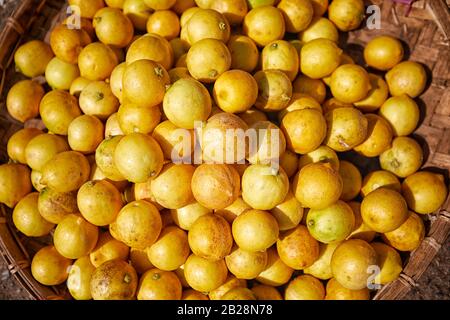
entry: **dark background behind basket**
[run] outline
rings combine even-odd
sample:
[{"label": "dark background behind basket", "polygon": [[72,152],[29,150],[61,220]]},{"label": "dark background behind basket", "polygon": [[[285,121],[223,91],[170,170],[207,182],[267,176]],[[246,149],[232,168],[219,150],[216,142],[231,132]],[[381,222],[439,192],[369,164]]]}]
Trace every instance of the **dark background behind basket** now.
[{"label": "dark background behind basket", "polygon": [[[427,115],[423,121],[422,127],[418,130],[419,140],[423,139],[427,141],[426,148],[431,149],[426,167],[443,167],[450,170],[450,111],[450,93],[448,89],[450,85],[449,69],[450,53],[449,47],[450,41],[450,19],[439,10],[430,10],[425,7],[426,2],[435,5],[438,1],[445,2],[441,0],[420,0],[415,2],[412,8],[400,5],[393,5],[391,0],[376,0],[371,2],[379,4],[383,3],[383,10],[382,31],[401,38],[410,44],[415,44],[410,53],[410,58],[425,64],[434,75],[433,83],[427,91],[421,98],[427,106],[432,105],[432,110],[427,109]],[[450,237],[441,246],[439,253],[433,260],[428,268],[403,299],[450,299]],[[0,299],[28,299],[33,298],[12,275],[5,260],[0,257]],[[4,28],[7,19],[16,7],[20,4],[21,0],[4,0],[0,5],[0,31]],[[350,34],[349,41],[355,44],[347,47],[354,56],[358,56],[359,46],[368,40],[366,33],[358,31]],[[41,29],[49,26],[48,21],[45,22]],[[57,3],[62,1],[54,0],[47,3]],[[31,33],[38,33],[42,30],[32,30]],[[403,17],[409,9],[408,18]],[[433,24],[431,20],[441,21]],[[438,145],[429,147],[429,143]],[[447,5],[450,5],[450,0],[446,0]],[[1,129],[0,136],[4,135]],[[52,8],[58,8],[57,4]]]}]

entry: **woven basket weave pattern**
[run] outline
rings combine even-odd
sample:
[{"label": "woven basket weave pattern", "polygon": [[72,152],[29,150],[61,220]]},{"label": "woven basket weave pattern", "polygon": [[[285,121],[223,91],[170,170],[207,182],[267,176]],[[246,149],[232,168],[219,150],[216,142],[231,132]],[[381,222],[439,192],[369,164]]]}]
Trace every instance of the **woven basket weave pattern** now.
[{"label": "woven basket weave pattern", "polygon": [[[421,108],[422,116],[420,125],[413,135],[424,149],[425,162],[423,168],[443,173],[448,181],[448,173],[450,169],[450,76],[449,68],[450,58],[450,17],[447,5],[450,1],[436,0],[416,0],[411,7],[391,1],[373,0],[365,2],[380,5],[382,15],[381,30],[369,30],[365,28],[350,33],[342,45],[360,64],[364,45],[376,35],[387,34],[402,39],[409,49],[405,58],[423,63],[427,68],[431,80],[425,92],[416,100]],[[14,72],[13,54],[18,45],[27,40],[48,38],[48,32],[64,11],[65,1],[49,0],[24,0],[7,22],[5,28],[0,36],[0,71],[2,76],[0,86],[0,163],[8,162],[6,147],[9,137],[23,126],[9,116],[5,110],[5,96],[11,86],[24,77]],[[11,221],[11,211],[0,205],[0,253],[7,261],[9,269],[29,293],[36,299],[49,299],[68,296],[66,286],[46,287],[36,282],[31,275],[30,268],[31,256],[50,239],[30,239],[17,232]],[[406,259],[403,271],[399,279],[385,286],[375,294],[374,299],[402,299],[424,272],[450,233],[450,198],[448,198],[441,211],[427,217],[427,236],[419,247]],[[25,126],[42,126],[38,119],[26,122]],[[358,163],[360,167],[366,166]]]}]

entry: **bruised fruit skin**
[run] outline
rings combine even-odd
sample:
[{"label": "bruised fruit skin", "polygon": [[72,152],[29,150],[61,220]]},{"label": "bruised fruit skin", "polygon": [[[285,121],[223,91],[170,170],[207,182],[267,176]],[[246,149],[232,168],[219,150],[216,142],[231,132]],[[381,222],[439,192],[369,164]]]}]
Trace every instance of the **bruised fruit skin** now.
[{"label": "bruised fruit skin", "polygon": [[168,271],[172,271],[177,269],[184,264],[190,252],[188,240],[188,235],[181,229],[175,226],[168,226],[162,230],[158,240],[151,246],[146,249],[147,255],[151,264],[162,270]]},{"label": "bruised fruit skin", "polygon": [[222,209],[227,207],[233,203],[238,198],[240,189],[240,178],[238,173],[235,168],[230,165],[224,164],[202,164],[196,168],[191,183],[192,191],[195,199],[203,206],[212,209]]},{"label": "bruised fruit skin", "polygon": [[94,300],[131,300],[136,294],[138,283],[138,278],[135,270],[131,265],[124,261],[116,258],[115,260],[107,261],[95,270],[92,276],[90,286],[92,296]]},{"label": "bruised fruit skin", "polygon": [[188,234],[189,246],[194,254],[203,258],[213,261],[217,261],[226,257],[230,252],[233,244],[233,240],[230,226],[226,220],[220,216],[213,214],[208,214],[198,218],[191,227]]},{"label": "bruised fruit skin", "polygon": [[405,199],[396,191],[386,188],[379,188],[373,191],[364,198],[361,204],[361,215],[365,224],[373,230],[377,232],[383,233],[395,230],[397,228],[408,218],[408,208]]},{"label": "bruised fruit skin", "polygon": [[277,243],[277,250],[281,260],[288,266],[294,269],[299,270],[309,267],[319,258],[319,243],[311,235],[306,227],[301,224],[294,229],[281,233]]},{"label": "bruised fruit skin", "polygon": [[368,288],[363,288],[358,290],[354,290],[348,289],[341,285],[335,278],[331,278],[327,283],[326,288],[326,293],[325,300],[370,300],[370,293]]},{"label": "bruised fruit skin", "polygon": [[312,276],[308,275],[299,276],[291,281],[286,288],[285,295],[285,300],[323,300],[325,296],[325,289],[322,283],[317,279]]},{"label": "bruised fruit skin", "polygon": [[34,256],[31,263],[31,271],[34,278],[40,283],[47,286],[51,286],[60,284],[64,282],[67,278],[69,274],[69,268],[72,262],[72,260],[66,258],[59,254],[56,250],[54,246],[48,246],[39,250]]},{"label": "bruised fruit skin", "polygon": [[187,283],[194,289],[201,292],[209,292],[215,289],[222,285],[226,280],[228,271],[225,264],[224,260],[212,261],[199,257],[193,254],[191,254],[186,261],[184,265],[184,272],[186,279]]},{"label": "bruised fruit skin", "polygon": [[163,271],[155,268],[148,271],[141,277],[137,293],[137,300],[180,300],[182,295],[182,286],[178,278],[175,273],[168,271]]},{"label": "bruised fruit skin", "polygon": [[58,192],[50,188],[46,187],[42,189],[39,195],[38,202],[38,209],[42,217],[46,220],[55,224],[60,223],[66,215],[78,212],[77,201],[77,196],[76,191],[66,192]]},{"label": "bruised fruit skin", "polygon": [[337,201],[340,197],[343,189],[343,183],[339,173],[326,164],[316,163],[312,163],[302,168],[294,179],[293,184],[293,191],[295,196],[302,206],[315,209],[323,209]]},{"label": "bruised fruit skin", "polygon": [[355,108],[338,108],[328,112],[325,116],[327,122],[328,130],[325,142],[329,147],[336,151],[340,152],[347,151],[362,143],[367,137],[368,120],[360,111]]},{"label": "bruised fruit skin", "polygon": [[339,284],[348,289],[355,290],[359,290],[366,288],[368,277],[371,275],[367,271],[369,267],[377,264],[377,255],[375,250],[365,241],[357,239],[350,239],[352,240],[347,240],[340,244],[334,251],[331,261],[331,267],[334,278],[339,282]]},{"label": "bruised fruit skin", "polygon": [[409,211],[408,217],[406,221],[396,229],[390,232],[384,233],[382,236],[384,241],[391,246],[400,251],[412,251],[418,248],[425,236],[425,228],[424,223],[421,217],[417,214],[413,212]]},{"label": "bruised fruit skin", "polygon": [[448,190],[442,175],[426,171],[421,171],[415,173],[404,180],[402,184],[402,193],[405,198],[408,205],[412,210],[420,214],[429,214],[439,209],[444,202],[448,194]]},{"label": "bruised fruit skin", "polygon": [[330,243],[346,239],[350,234],[354,228],[355,220],[352,210],[345,202],[338,200],[336,203],[326,208],[320,210],[310,209],[307,216],[306,224],[310,233],[314,238],[323,243]]},{"label": "bruised fruit skin", "polygon": [[241,214],[233,221],[232,230],[233,237],[237,245],[244,250],[255,252],[265,250],[274,244],[277,240],[279,233],[279,228],[276,220],[269,212],[258,210],[248,210]]}]

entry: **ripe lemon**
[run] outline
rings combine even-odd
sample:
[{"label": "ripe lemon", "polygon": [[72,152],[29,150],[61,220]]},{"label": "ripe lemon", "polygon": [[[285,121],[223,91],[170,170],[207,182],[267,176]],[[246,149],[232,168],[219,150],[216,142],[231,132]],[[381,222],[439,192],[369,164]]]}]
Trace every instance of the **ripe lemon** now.
[{"label": "ripe lemon", "polygon": [[[272,6],[259,6],[254,8],[245,16],[243,24],[243,30],[244,34],[251,38],[259,46],[263,47],[273,41],[283,39],[286,29],[282,11]],[[269,29],[268,26],[272,26]]]},{"label": "ripe lemon", "polygon": [[127,46],[132,40],[134,32],[132,22],[120,9],[108,7],[98,10],[93,18],[93,25],[97,36],[100,41],[105,44],[110,45],[116,48],[122,48]]},{"label": "ripe lemon", "polygon": [[290,178],[297,172],[298,168],[298,159],[297,155],[293,152],[289,150],[286,150],[281,156],[279,160],[280,161],[280,165],[284,170],[289,178]]},{"label": "ripe lemon", "polygon": [[188,236],[185,231],[175,226],[168,226],[162,230],[158,240],[152,245],[146,249],[147,256],[151,264],[162,270],[168,271],[172,271],[177,269],[184,264],[189,255],[190,252],[188,240]]},{"label": "ripe lemon", "polygon": [[259,109],[266,112],[283,110],[288,105],[292,95],[292,85],[287,75],[281,71],[277,70],[260,70],[253,76],[257,82],[259,91],[257,100],[255,106]]},{"label": "ripe lemon", "polygon": [[350,162],[346,161],[340,161],[339,172],[343,182],[343,188],[340,200],[349,201],[356,197],[359,193],[361,188],[362,182],[362,177],[360,172],[358,168]]},{"label": "ripe lemon", "polygon": [[205,39],[216,39],[225,43],[227,42],[230,36],[230,26],[228,20],[219,12],[215,10],[209,9],[200,9],[195,12],[184,26],[187,30],[187,37],[190,44],[193,45],[199,41]]},{"label": "ripe lemon", "polygon": [[306,227],[302,225],[299,225],[295,228],[281,233],[277,243],[277,249],[280,259],[288,266],[296,270],[300,270],[310,266],[319,258],[319,244],[317,240],[313,238]]},{"label": "ripe lemon", "polygon": [[325,142],[329,147],[336,151],[340,152],[347,151],[362,143],[367,138],[368,120],[360,111],[355,108],[338,108],[328,112],[325,116],[327,122],[328,130]]},{"label": "ripe lemon", "polygon": [[266,45],[262,51],[261,57],[262,63],[262,70],[276,69],[284,72],[292,82],[295,79],[299,70],[299,56],[294,46],[287,41],[283,40],[276,40]]},{"label": "ripe lemon", "polygon": [[425,228],[424,223],[422,219],[419,215],[411,211],[408,213],[408,217],[405,222],[396,229],[392,231],[385,233],[382,235],[385,242],[396,249],[400,251],[412,251],[418,248],[425,236]]},{"label": "ripe lemon", "polygon": [[40,214],[38,208],[38,201],[39,193],[34,192],[29,194],[20,200],[15,207],[13,212],[12,217],[14,224],[18,230],[24,234],[29,237],[39,237],[44,236],[50,233],[54,226],[54,224],[44,219]]},{"label": "ripe lemon", "polygon": [[297,33],[307,28],[311,21],[314,13],[313,8],[311,1],[307,0],[281,0],[277,7],[283,14],[287,32]]},{"label": "ripe lemon", "polygon": [[44,96],[45,92],[42,86],[35,82],[31,80],[23,80],[16,83],[9,91],[7,95],[6,103],[6,107],[11,117],[21,122],[24,122],[30,119],[37,117],[39,113],[39,104],[42,100]]},{"label": "ripe lemon", "polygon": [[[175,164],[171,163],[166,165],[159,174],[158,176],[151,181],[151,191],[156,201],[162,206],[169,209],[179,209],[191,203],[194,199],[191,188],[191,182],[195,169],[192,165],[186,164]],[[177,189],[176,193],[172,192]]]},{"label": "ripe lemon", "polygon": [[243,197],[238,197],[231,205],[227,207],[222,209],[214,210],[214,214],[221,216],[230,223],[232,223],[237,216],[248,210],[253,209],[241,198]]},{"label": "ripe lemon", "polygon": [[365,117],[367,118],[368,122],[367,136],[364,142],[354,148],[355,151],[362,155],[366,157],[375,157],[380,155],[384,152],[390,147],[392,139],[393,131],[391,125],[383,118],[374,114],[366,114]]},{"label": "ripe lemon", "polygon": [[365,241],[369,243],[370,242],[375,238],[376,234],[376,232],[374,231],[369,227],[365,224],[361,216],[361,204],[358,202],[354,201],[346,203],[352,208],[352,209],[355,219],[355,224],[354,228],[351,233],[347,238],[348,239],[360,239]]},{"label": "ripe lemon", "polygon": [[308,95],[314,99],[320,104],[324,102],[326,95],[326,89],[325,85],[322,80],[318,79],[312,79],[308,77],[303,75],[299,75],[293,83],[293,90],[294,94],[296,93]]},{"label": "ripe lemon", "polygon": [[207,38],[199,41],[192,45],[192,46],[187,54],[186,61],[187,67],[191,75],[198,80],[205,83],[211,83],[218,79],[218,77],[231,68],[231,55],[226,45],[219,40]]},{"label": "ripe lemon", "polygon": [[254,105],[258,96],[258,86],[256,81],[253,76],[246,72],[241,70],[231,70],[222,74],[215,82],[213,93],[215,102],[219,108],[226,112],[233,113],[238,113],[247,111]]},{"label": "ripe lemon", "polygon": [[76,78],[72,83],[69,90],[70,94],[74,96],[79,97],[83,89],[87,87],[92,81],[80,76],[81,77]]},{"label": "ripe lemon", "polygon": [[420,112],[418,107],[415,101],[405,94],[398,96],[389,98],[383,103],[379,111],[380,116],[381,116],[387,120],[391,126],[395,135],[398,136],[406,136],[410,134],[414,131],[418,124],[420,116]]},{"label": "ripe lemon", "polygon": [[376,189],[382,187],[390,188],[394,190],[399,192],[401,191],[401,187],[399,179],[393,174],[387,171],[383,170],[378,170],[371,172],[365,176],[363,182],[362,181],[361,195],[364,197]]},{"label": "ripe lemon", "polygon": [[379,242],[375,242],[370,244],[375,250],[377,254],[377,258],[380,269],[380,273],[375,277],[374,282],[376,284],[386,284],[396,280],[399,276],[402,270],[402,262],[401,258],[399,254],[396,250],[389,246],[385,244]]},{"label": "ripe lemon", "polygon": [[285,300],[323,300],[325,296],[325,289],[322,283],[317,279],[312,276],[308,275],[303,275],[297,277],[290,282],[286,288],[285,293]]},{"label": "ripe lemon", "polygon": [[236,246],[235,246],[229,255],[225,257],[225,260],[228,270],[239,279],[253,279],[257,277],[266,267],[267,261],[267,255],[266,251],[252,252],[246,251]]},{"label": "ripe lemon", "polygon": [[168,41],[164,38],[156,34],[147,34],[134,41],[130,46],[127,52],[126,59],[127,66],[136,61],[145,59],[146,60],[151,60],[160,64],[167,70],[171,68],[174,62],[174,54],[172,49]]},{"label": "ripe lemon", "polygon": [[369,73],[369,77],[371,88],[368,93],[366,98],[362,100],[355,102],[354,105],[359,109],[365,112],[372,112],[380,108],[383,103],[385,102],[388,97],[389,91],[388,93],[388,88],[386,83],[380,76],[373,74]]},{"label": "ripe lemon", "polygon": [[398,64],[386,73],[385,78],[392,96],[399,96],[406,93],[409,97],[414,98],[420,95],[424,91],[427,81],[427,75],[425,70],[423,66],[419,63],[411,61],[406,61]]},{"label": "ripe lemon", "polygon": [[148,33],[152,33],[157,34],[165,38],[170,41],[170,40],[175,38],[179,35],[180,29],[180,24],[178,16],[173,11],[167,10],[160,10],[162,11],[157,11],[152,14],[149,18],[146,26]]},{"label": "ripe lemon", "polygon": [[420,169],[423,161],[423,152],[421,147],[414,139],[407,137],[398,137],[393,140],[391,148],[383,152],[380,156],[380,164],[381,168],[393,173],[399,177],[402,178],[408,177]]},{"label": "ripe lemon", "polygon": [[420,214],[429,214],[439,209],[445,201],[448,191],[447,187],[444,181],[444,177],[440,174],[436,174],[428,171],[419,171],[406,178],[402,184],[402,193],[411,209]]},{"label": "ripe lemon", "polygon": [[351,290],[360,290],[367,287],[367,282],[370,275],[368,268],[377,264],[377,255],[375,250],[365,241],[357,239],[343,241],[335,250],[331,259],[331,267],[334,278],[338,281],[341,286]]},{"label": "ripe lemon", "polygon": [[33,78],[44,74],[48,64],[54,56],[50,46],[42,41],[38,40],[32,40],[20,46],[16,51],[14,55],[14,60],[16,67],[21,73],[30,78]]},{"label": "ripe lemon", "polygon": [[176,0],[144,0],[144,3],[150,8],[154,10],[165,10],[171,8],[176,2]]},{"label": "ripe lemon", "polygon": [[167,271],[163,271],[155,268],[148,271],[141,277],[137,293],[137,300],[180,300],[182,293],[182,287],[180,281],[174,272]]},{"label": "ripe lemon", "polygon": [[68,63],[76,64],[78,62],[80,53],[82,52],[83,48],[92,42],[91,38],[85,30],[81,29],[72,29],[68,26],[62,24],[55,27],[52,31],[50,35],[50,44],[52,50],[58,58]]},{"label": "ripe lemon", "polygon": [[335,69],[340,65],[341,61],[342,50],[336,45],[336,43],[328,39],[319,38],[308,42],[302,47],[300,55],[300,66],[302,74],[314,79],[320,79],[332,74]]},{"label": "ripe lemon", "polygon": [[38,204],[38,208],[39,212],[44,219],[55,224],[57,224],[61,222],[65,216],[71,213],[78,213],[77,200],[77,195],[75,191],[71,192],[58,192],[52,189],[46,187],[39,193]]},{"label": "ripe lemon", "polygon": [[89,80],[93,81],[104,80],[110,77],[111,74],[115,67],[119,64],[119,60],[114,52],[111,48],[104,44],[99,42],[95,42],[90,44],[83,48],[78,57],[78,64],[80,71],[81,76]]},{"label": "ripe lemon", "polygon": [[280,286],[287,283],[290,279],[294,270],[286,265],[280,258],[275,247],[267,249],[268,258],[265,270],[258,275],[256,279],[259,282],[266,285],[275,286]]},{"label": "ripe lemon", "polygon": [[244,279],[239,279],[234,276],[231,274],[229,274],[226,279],[224,283],[217,288],[213,290],[208,293],[208,296],[210,300],[221,300],[224,295],[225,294],[232,289],[237,288],[246,287],[248,282]]},{"label": "ripe lemon", "polygon": [[157,240],[162,228],[162,222],[160,214],[154,205],[144,200],[137,200],[129,203],[121,209],[117,217],[116,221],[110,224],[109,228],[112,236],[118,240],[123,242],[131,247],[139,249],[144,249],[152,245]]},{"label": "ripe lemon", "polygon": [[361,204],[361,215],[365,224],[374,231],[383,233],[395,230],[397,228],[407,219],[408,213],[407,205],[405,199],[396,191],[386,188],[378,188],[367,195],[363,200]]},{"label": "ripe lemon", "polygon": [[332,73],[330,87],[332,93],[335,98],[345,103],[353,103],[361,100],[367,97],[367,95],[371,87],[369,76],[365,69],[357,65],[349,64],[345,64],[340,66]]},{"label": "ripe lemon", "polygon": [[268,210],[272,209],[283,202],[289,190],[289,180],[286,174],[282,168],[278,168],[276,172],[270,165],[252,164],[246,169],[242,178],[242,196],[244,201],[249,204],[252,208],[262,210]]},{"label": "ripe lemon", "polygon": [[369,41],[364,49],[364,58],[366,63],[370,66],[379,70],[385,71],[391,69],[400,62],[403,58],[404,52],[403,47],[400,41],[393,37],[387,35],[383,35],[374,38]]},{"label": "ripe lemon", "polygon": [[319,16],[315,16],[312,20],[308,27],[300,32],[298,36],[300,41],[306,43],[313,40],[317,39],[322,38],[328,39],[337,43],[339,39],[339,35],[338,31],[336,27],[329,19]]},{"label": "ripe lemon", "polygon": [[74,264],[70,267],[70,271],[67,280],[67,287],[72,297],[77,300],[89,300],[93,298],[90,291],[90,281],[95,269],[87,255],[76,260]]},{"label": "ripe lemon", "polygon": [[191,254],[186,261],[184,265],[184,273],[187,283],[194,289],[201,292],[209,292],[221,286],[226,280],[228,271],[224,260],[213,261]]},{"label": "ripe lemon", "polygon": [[196,168],[191,183],[193,195],[197,201],[206,208],[215,209],[222,209],[229,206],[236,200],[239,195],[240,187],[240,178],[236,169],[229,165],[225,164],[202,164]]},{"label": "ripe lemon", "polygon": [[26,155],[26,148],[30,141],[34,138],[39,135],[44,134],[43,131],[36,128],[23,128],[12,135],[9,139],[7,143],[7,153],[10,159],[16,162],[22,163],[23,164],[27,164]]},{"label": "ripe lemon", "polygon": [[105,262],[116,259],[127,261],[130,249],[123,243],[113,238],[108,231],[107,231],[100,234],[96,245],[89,255],[90,261],[93,266],[97,268]]},{"label": "ripe lemon", "polygon": [[193,129],[196,121],[206,121],[211,112],[211,98],[206,88],[199,82],[193,79],[180,79],[170,87],[164,97],[163,106],[164,112],[168,119],[176,126],[186,129]]},{"label": "ripe lemon", "polygon": [[343,185],[342,179],[337,171],[331,168],[331,166],[327,164],[317,163],[311,163],[302,168],[294,179],[293,184],[293,191],[295,196],[302,206],[315,209],[323,209],[336,202],[341,196]]},{"label": "ripe lemon", "polygon": [[85,154],[89,154],[94,152],[99,144],[103,141],[104,137],[104,128],[103,124],[99,119],[94,116],[87,115],[83,115],[74,119],[70,124],[68,130],[68,141],[70,146],[72,150],[81,152]]},{"label": "ripe lemon", "polygon": [[229,40],[227,44],[229,50],[231,55],[231,69],[239,69],[248,72],[252,72],[256,67],[258,63],[259,57],[259,52],[257,47],[254,41],[250,38],[246,36],[242,35],[232,35]]},{"label": "ripe lemon", "polygon": [[326,293],[325,300],[370,300],[370,293],[368,288],[363,288],[358,290],[354,290],[348,289],[340,284],[334,277],[327,282],[326,289]]},{"label": "ripe lemon", "polygon": [[91,293],[94,300],[129,300],[134,298],[137,290],[138,282],[138,278],[135,269],[128,263],[120,259],[117,259],[106,262],[96,269],[92,275],[90,285]]},{"label": "ripe lemon", "polygon": [[278,223],[280,231],[285,231],[294,228],[299,224],[302,219],[304,211],[300,204],[291,191],[289,191],[285,198],[283,202],[278,205],[270,211],[271,213],[276,219]]},{"label": "ripe lemon", "polygon": [[335,151],[329,147],[322,145],[316,149],[306,154],[302,155],[299,159],[298,165],[298,169],[300,170],[307,165],[311,163],[328,163],[334,170],[338,171],[340,166],[340,162],[338,157]]},{"label": "ripe lemon", "polygon": [[281,124],[281,128],[286,138],[287,145],[290,150],[300,154],[306,154],[316,149],[320,146],[326,135],[326,124],[325,119],[321,113],[315,109],[307,109],[295,110],[286,114],[283,118]]},{"label": "ripe lemon", "polygon": [[88,0],[69,0],[69,4],[74,6],[78,6],[80,10],[81,17],[88,18],[92,19],[97,11],[104,7],[105,5],[104,1],[102,0],[92,0],[94,1]]},{"label": "ripe lemon", "polygon": [[151,14],[152,10],[146,5],[144,1],[140,0],[125,0],[123,3],[123,12],[130,20],[133,24],[136,29],[140,31],[146,31],[146,24]]},{"label": "ripe lemon", "polygon": [[208,214],[200,217],[196,220],[190,228],[188,235],[189,245],[193,253],[198,256],[213,261],[217,261],[226,257],[230,252],[233,244],[233,240],[230,226],[226,220],[222,217],[214,214]]},{"label": "ripe lemon", "polygon": [[334,252],[334,251],[341,242],[337,241],[339,242],[334,242],[326,244],[322,243],[319,244],[319,256],[317,260],[310,266],[304,269],[304,274],[309,274],[317,278],[322,280],[326,280],[332,278],[331,263],[331,258]]},{"label": "ripe lemon", "polygon": [[65,62],[56,57],[54,57],[48,64],[46,68],[45,75],[46,80],[50,87],[56,89],[69,90],[74,80],[79,77],[80,73],[78,66],[76,65]]},{"label": "ripe lemon", "polygon": [[353,30],[358,28],[363,20],[365,15],[365,8],[363,0],[333,0],[328,8],[328,15],[330,20],[337,26],[339,30],[344,31],[348,31]]},{"label": "ripe lemon", "polygon": [[58,285],[62,283],[67,279],[69,272],[69,268],[72,262],[71,260],[64,257],[57,252],[54,246],[46,246],[38,251],[34,256],[32,260],[31,267],[31,271],[34,279],[35,279],[40,283],[44,285],[49,286]]},{"label": "ripe lemon", "polygon": [[124,134],[139,133],[148,134],[152,132],[161,120],[161,112],[159,106],[151,107],[143,107],[132,104],[127,103],[121,105],[117,113],[117,118],[121,129]]},{"label": "ripe lemon", "polygon": [[128,64],[124,72],[123,79],[123,96],[124,102],[129,102],[142,107],[153,107],[162,103],[166,92],[166,87],[171,82],[168,74],[164,67],[158,63],[150,60],[136,60],[138,61]]}]

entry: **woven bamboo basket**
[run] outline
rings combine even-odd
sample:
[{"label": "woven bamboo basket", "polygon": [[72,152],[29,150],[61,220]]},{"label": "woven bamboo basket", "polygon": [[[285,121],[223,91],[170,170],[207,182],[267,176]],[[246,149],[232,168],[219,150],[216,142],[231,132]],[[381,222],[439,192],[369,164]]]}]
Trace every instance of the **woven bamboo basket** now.
[{"label": "woven bamboo basket", "polygon": [[[408,49],[406,58],[423,63],[427,68],[430,80],[426,90],[417,100],[422,112],[422,119],[413,136],[422,144],[425,157],[423,168],[444,174],[447,182],[450,168],[450,75],[449,67],[450,59],[450,18],[449,9],[450,1],[440,0],[415,0],[412,5],[404,4],[412,1],[372,0],[366,1],[366,5],[375,4],[381,8],[381,29],[370,30],[366,27],[349,33],[341,44],[357,62],[362,63],[361,55],[363,46],[372,38],[380,34],[388,34],[401,39]],[[26,41],[33,39],[48,39],[49,30],[66,15],[66,4],[64,0],[23,0],[6,22],[6,26],[0,36],[0,164],[8,161],[6,146],[9,137],[24,126],[8,116],[5,105],[6,94],[11,86],[23,77],[14,71],[13,55],[18,46]],[[70,298],[66,286],[47,287],[38,283],[31,275],[30,265],[33,254],[48,242],[47,238],[32,239],[24,236],[16,230],[11,220],[11,211],[0,204],[0,255],[6,260],[9,269],[15,278],[34,299],[49,299]],[[439,211],[425,217],[427,231],[425,239],[416,250],[405,257],[403,272],[397,280],[383,287],[374,294],[373,299],[402,299],[414,286],[445,242],[450,232],[450,196]],[[363,172],[374,166],[370,161],[354,159]],[[40,120],[32,120],[25,123],[26,127],[41,126]]]}]

